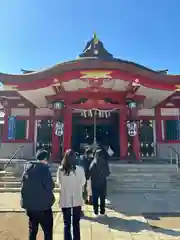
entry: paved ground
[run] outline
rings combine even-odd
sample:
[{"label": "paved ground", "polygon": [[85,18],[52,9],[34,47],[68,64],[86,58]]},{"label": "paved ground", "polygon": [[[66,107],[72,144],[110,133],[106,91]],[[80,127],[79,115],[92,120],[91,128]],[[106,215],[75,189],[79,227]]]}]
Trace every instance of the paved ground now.
[{"label": "paved ground", "polygon": [[[136,215],[140,215],[143,213],[174,213],[179,212],[180,214],[180,191],[178,192],[155,193],[127,193],[111,194],[108,199],[109,200],[111,204],[108,205],[108,207],[118,212],[123,213],[130,213],[131,215],[135,214]],[[7,210],[11,211],[13,210],[20,211],[22,210],[19,203],[20,203],[20,198],[18,193],[0,193],[0,211],[4,209]],[[58,204],[59,198],[57,193],[56,196],[56,202],[54,206],[54,210],[57,211],[59,210]]]},{"label": "paved ground", "polygon": [[[139,193],[128,193],[111,195],[109,198],[109,203],[107,206],[107,217],[92,218],[92,208],[88,206],[84,206],[85,217],[81,222],[81,230],[82,240],[95,240],[101,238],[104,240],[119,240],[117,239],[126,240],[151,240],[180,239],[180,192],[174,193],[158,193],[154,194],[150,193],[145,194]],[[13,193],[12,194],[6,193],[2,193],[0,196],[0,240],[23,240],[27,239],[27,219],[21,208],[19,206],[19,194]],[[63,225],[61,213],[59,212],[58,201],[58,195],[57,200],[53,208],[55,212],[54,215],[54,240],[63,239]],[[44,239],[41,230],[38,237],[38,240]]]}]

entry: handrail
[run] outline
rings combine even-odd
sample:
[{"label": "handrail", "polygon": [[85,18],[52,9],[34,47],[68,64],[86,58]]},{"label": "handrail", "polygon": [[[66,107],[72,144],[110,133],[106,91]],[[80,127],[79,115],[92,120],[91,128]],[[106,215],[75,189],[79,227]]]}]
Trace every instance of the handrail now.
[{"label": "handrail", "polygon": [[[13,159],[17,154],[24,146],[22,146],[24,145],[20,146],[12,156],[8,162],[4,165],[4,170],[7,170],[6,169],[12,161]],[[7,172],[5,171],[4,184],[4,188],[6,188],[7,184]]]},{"label": "handrail", "polygon": [[[179,163],[180,155],[173,147],[169,146],[168,148],[172,150],[171,151],[173,151],[176,155],[176,167],[178,173],[179,170]],[[172,163],[172,152],[171,153],[171,157],[170,155],[171,161],[171,165]]]},{"label": "handrail", "polygon": [[23,144],[22,146],[20,146],[12,156],[8,162],[4,165],[4,170],[7,168],[12,161],[13,159],[22,148],[24,148]]},{"label": "handrail", "polygon": [[171,149],[179,156],[177,157],[180,157],[180,155],[173,147],[169,146],[167,147]]}]

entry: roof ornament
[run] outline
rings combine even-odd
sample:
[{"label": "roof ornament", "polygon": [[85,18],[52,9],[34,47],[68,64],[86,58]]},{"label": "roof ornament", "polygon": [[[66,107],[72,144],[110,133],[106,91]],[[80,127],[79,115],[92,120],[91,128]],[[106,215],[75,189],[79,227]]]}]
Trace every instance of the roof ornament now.
[{"label": "roof ornament", "polygon": [[97,37],[96,33],[93,33],[93,43],[95,48],[96,44],[98,44],[99,40]]},{"label": "roof ornament", "polygon": [[158,72],[162,74],[168,74],[168,69],[163,70],[157,71]]},{"label": "roof ornament", "polygon": [[104,59],[108,59],[113,58],[113,55],[108,52],[104,47],[103,43],[99,39],[97,36],[97,35],[94,31],[92,39],[89,41],[88,41],[82,54],[79,55],[80,58],[93,57]]},{"label": "roof ornament", "polygon": [[33,73],[35,71],[29,70],[21,69],[22,74],[26,74]]}]

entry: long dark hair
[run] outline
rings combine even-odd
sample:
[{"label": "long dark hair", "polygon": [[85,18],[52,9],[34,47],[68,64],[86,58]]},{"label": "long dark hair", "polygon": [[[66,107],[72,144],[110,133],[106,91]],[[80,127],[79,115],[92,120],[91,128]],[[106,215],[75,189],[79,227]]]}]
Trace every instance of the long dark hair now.
[{"label": "long dark hair", "polygon": [[69,150],[66,150],[64,157],[61,164],[61,170],[65,175],[69,176],[69,175],[71,171],[75,172],[76,168],[76,156],[75,152],[71,149],[67,149]]}]

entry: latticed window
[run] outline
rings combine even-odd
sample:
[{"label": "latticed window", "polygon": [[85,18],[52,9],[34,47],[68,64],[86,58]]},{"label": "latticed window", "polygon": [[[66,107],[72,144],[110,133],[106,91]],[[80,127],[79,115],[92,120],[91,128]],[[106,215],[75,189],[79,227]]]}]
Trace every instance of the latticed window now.
[{"label": "latticed window", "polygon": [[15,140],[25,140],[27,136],[27,120],[23,120],[17,119],[15,121]]},{"label": "latticed window", "polygon": [[18,119],[15,117],[9,117],[8,122],[8,139],[11,140],[26,140],[28,135],[27,132],[27,120],[22,119]]},{"label": "latticed window", "polygon": [[180,120],[167,120],[163,123],[166,123],[164,124],[165,136],[165,140],[170,141],[176,140],[180,140]]}]

